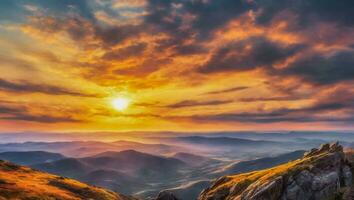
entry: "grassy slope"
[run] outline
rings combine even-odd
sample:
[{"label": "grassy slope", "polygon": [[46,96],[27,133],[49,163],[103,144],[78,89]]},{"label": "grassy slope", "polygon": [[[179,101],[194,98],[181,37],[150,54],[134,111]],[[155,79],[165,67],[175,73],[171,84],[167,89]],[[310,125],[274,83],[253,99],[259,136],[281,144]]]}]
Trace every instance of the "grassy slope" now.
[{"label": "grassy slope", "polygon": [[83,199],[88,200],[88,199],[95,200],[129,200],[131,199],[103,189],[87,185],[83,183],[70,179],[45,173],[25,167],[19,166],[8,162],[0,161],[0,200],[6,199],[8,200],[15,199],[38,200],[79,200]]}]

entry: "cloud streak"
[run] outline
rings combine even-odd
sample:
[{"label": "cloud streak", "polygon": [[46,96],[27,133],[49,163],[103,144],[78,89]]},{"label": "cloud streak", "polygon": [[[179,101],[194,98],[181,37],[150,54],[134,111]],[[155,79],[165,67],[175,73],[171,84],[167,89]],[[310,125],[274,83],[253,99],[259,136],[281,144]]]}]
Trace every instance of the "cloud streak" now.
[{"label": "cloud streak", "polygon": [[98,97],[98,95],[81,93],[64,88],[56,86],[40,84],[36,84],[25,82],[12,82],[2,79],[0,79],[0,90],[11,91],[9,92],[28,93],[41,93],[53,95],[68,95],[72,96],[89,97]]}]

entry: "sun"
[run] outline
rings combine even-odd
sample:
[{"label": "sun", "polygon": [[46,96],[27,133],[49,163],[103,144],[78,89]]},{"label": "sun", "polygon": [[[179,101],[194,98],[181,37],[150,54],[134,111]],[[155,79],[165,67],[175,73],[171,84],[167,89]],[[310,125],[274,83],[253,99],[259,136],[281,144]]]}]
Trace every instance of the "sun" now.
[{"label": "sun", "polygon": [[121,97],[117,98],[116,98],[112,100],[112,104],[114,108],[115,109],[119,111],[121,111],[125,110],[129,107],[130,101],[129,99]]}]

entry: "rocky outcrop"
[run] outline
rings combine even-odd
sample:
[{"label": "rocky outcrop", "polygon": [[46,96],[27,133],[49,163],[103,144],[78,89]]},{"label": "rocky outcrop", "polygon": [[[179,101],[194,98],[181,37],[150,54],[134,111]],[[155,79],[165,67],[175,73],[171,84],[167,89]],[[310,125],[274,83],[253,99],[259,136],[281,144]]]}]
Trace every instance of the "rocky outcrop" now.
[{"label": "rocky outcrop", "polygon": [[159,193],[157,198],[155,199],[158,200],[180,200],[176,197],[175,197],[173,193],[167,191],[163,191]]},{"label": "rocky outcrop", "polygon": [[313,149],[305,154],[303,158],[272,168],[265,170],[232,176],[223,177],[214,182],[214,184],[202,192],[199,197],[199,200],[319,200],[334,199],[341,196],[343,191],[350,188],[352,184],[352,173],[350,165],[346,160],[343,152],[343,148],[337,143],[325,144],[319,148]]}]

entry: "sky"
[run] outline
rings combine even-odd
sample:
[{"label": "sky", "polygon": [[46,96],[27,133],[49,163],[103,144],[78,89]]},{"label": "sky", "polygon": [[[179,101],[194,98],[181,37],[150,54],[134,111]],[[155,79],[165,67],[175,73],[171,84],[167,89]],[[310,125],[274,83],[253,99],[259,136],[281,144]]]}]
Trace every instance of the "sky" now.
[{"label": "sky", "polygon": [[[200,0],[0,0],[0,131],[95,131],[99,130],[130,131],[138,130],[155,131],[167,130],[173,131],[270,130],[354,130],[354,5],[352,0]],[[129,101],[129,106],[122,110],[115,109],[113,103],[117,98]]]}]

